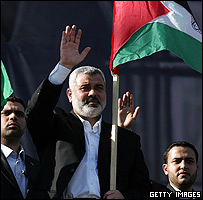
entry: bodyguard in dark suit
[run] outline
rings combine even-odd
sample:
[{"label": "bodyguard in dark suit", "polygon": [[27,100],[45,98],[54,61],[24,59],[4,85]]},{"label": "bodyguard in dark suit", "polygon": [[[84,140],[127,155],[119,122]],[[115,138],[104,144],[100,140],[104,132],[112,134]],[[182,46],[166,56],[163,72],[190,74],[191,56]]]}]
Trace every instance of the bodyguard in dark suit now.
[{"label": "bodyguard in dark suit", "polygon": [[27,197],[27,193],[31,186],[34,181],[39,165],[39,161],[36,160],[25,154],[24,148],[20,145],[20,139],[24,132],[26,124],[24,111],[25,107],[23,102],[20,98],[16,97],[9,97],[6,104],[1,112],[1,199],[22,199]]},{"label": "bodyguard in dark suit", "polygon": [[194,183],[196,179],[199,166],[198,163],[198,152],[195,147],[191,143],[184,141],[176,141],[174,142],[168,146],[164,153],[164,163],[162,166],[164,173],[168,176],[168,180],[169,182],[166,188],[173,192],[176,196],[177,197],[188,197],[186,196],[181,196],[184,192],[191,195],[194,199],[199,198],[201,198],[201,193],[198,191],[194,191],[193,186]]},{"label": "bodyguard in dark suit", "polygon": [[[90,48],[86,48],[80,55],[78,49],[80,43],[81,31],[80,29],[75,37],[76,26],[73,26],[72,29],[68,26],[62,37],[61,46],[61,59],[59,63],[51,73],[41,84],[35,92],[30,100],[26,111],[28,128],[36,145],[41,162],[41,167],[40,174],[30,193],[33,198],[115,198],[119,199],[124,198],[130,198],[137,199],[144,198],[149,195],[150,187],[148,170],[145,163],[140,143],[140,137],[131,131],[120,127],[118,131],[117,168],[116,190],[110,190],[110,171],[111,149],[111,124],[104,122],[101,114],[106,104],[106,91],[105,78],[102,72],[98,68],[86,66],[77,68],[70,74],[69,81],[69,89],[67,89],[67,95],[70,103],[72,103],[73,110],[68,114],[60,108],[55,108],[59,98],[64,81],[73,67],[81,62],[89,52]],[[135,119],[137,114],[137,108],[134,112],[132,95],[127,92],[124,96],[123,101],[119,100],[119,125],[124,127],[129,128]]]},{"label": "bodyguard in dark suit", "polygon": [[185,141],[176,141],[169,145],[165,151],[163,156],[164,158],[164,163],[162,166],[164,172],[168,177],[168,185],[163,185],[155,181],[151,180],[152,189],[152,193],[151,197],[156,194],[156,199],[201,199],[201,192],[193,190],[193,185],[196,179],[198,168],[198,153],[196,149],[192,144]]},{"label": "bodyguard in dark suit", "polygon": [[[2,152],[1,153],[1,199],[22,199],[24,198],[18,184],[14,175],[7,160]],[[26,171],[21,171],[22,175],[26,177],[28,180],[27,191],[29,191],[29,189],[32,185],[36,176],[38,167],[39,166],[39,162],[36,160],[27,155],[25,155],[25,159]]]}]

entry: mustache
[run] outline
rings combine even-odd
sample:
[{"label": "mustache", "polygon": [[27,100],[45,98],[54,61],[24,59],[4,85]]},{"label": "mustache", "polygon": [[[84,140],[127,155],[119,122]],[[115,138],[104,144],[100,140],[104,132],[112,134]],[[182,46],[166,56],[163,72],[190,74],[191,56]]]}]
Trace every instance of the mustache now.
[{"label": "mustache", "polygon": [[89,102],[93,101],[97,101],[100,105],[101,104],[99,100],[96,96],[94,97],[91,96],[89,97],[84,101],[84,105],[89,104]]},{"label": "mustache", "polygon": [[189,175],[191,174],[186,171],[180,171],[179,173],[178,171],[178,176],[181,174],[185,174]]}]

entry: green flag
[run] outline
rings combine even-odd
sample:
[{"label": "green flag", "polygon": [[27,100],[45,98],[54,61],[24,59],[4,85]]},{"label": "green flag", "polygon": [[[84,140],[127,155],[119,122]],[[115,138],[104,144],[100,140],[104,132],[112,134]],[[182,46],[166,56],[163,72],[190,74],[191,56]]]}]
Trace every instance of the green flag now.
[{"label": "green flag", "polygon": [[10,81],[5,68],[3,63],[1,60],[1,110],[2,110],[7,101],[6,99],[13,93],[13,89],[12,89]]}]

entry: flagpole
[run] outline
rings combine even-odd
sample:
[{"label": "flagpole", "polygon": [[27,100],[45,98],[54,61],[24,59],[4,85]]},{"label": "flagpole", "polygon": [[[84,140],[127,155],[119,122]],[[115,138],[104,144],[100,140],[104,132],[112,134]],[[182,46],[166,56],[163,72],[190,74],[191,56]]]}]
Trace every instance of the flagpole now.
[{"label": "flagpole", "polygon": [[119,89],[119,76],[118,74],[114,74],[113,77],[113,89],[112,106],[112,122],[111,139],[111,158],[110,175],[110,190],[115,190],[116,188],[116,181],[117,163],[117,141],[118,123],[118,107]]}]

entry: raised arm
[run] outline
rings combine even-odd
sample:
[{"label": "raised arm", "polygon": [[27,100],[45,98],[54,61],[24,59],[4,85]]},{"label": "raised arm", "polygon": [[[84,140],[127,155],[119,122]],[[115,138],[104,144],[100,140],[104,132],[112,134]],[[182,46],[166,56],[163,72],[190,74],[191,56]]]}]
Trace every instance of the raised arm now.
[{"label": "raised arm", "polygon": [[130,130],[134,123],[138,114],[138,111],[140,107],[138,106],[137,106],[134,111],[134,99],[132,94],[129,93],[131,92],[126,92],[123,96],[123,97],[122,101],[120,97],[118,100],[118,126],[125,128],[129,130]]},{"label": "raised arm", "polygon": [[70,26],[66,26],[66,30],[62,32],[62,36],[60,50],[60,59],[59,64],[63,65],[63,66],[68,68],[71,69],[76,65],[83,61],[84,59],[87,55],[91,48],[90,47],[86,47],[81,53],[80,55],[79,51],[80,39],[81,39],[82,31],[83,30],[79,29],[76,35],[76,27],[74,24],[71,29]]},{"label": "raised arm", "polygon": [[[40,149],[50,140],[57,135],[54,131],[52,127],[55,122],[56,115],[53,111],[59,99],[63,85],[64,84],[55,84],[49,81],[48,75],[39,86],[30,99],[26,111],[26,116],[28,129],[32,137],[35,144]],[[85,48],[80,55],[78,50],[79,48],[82,31],[79,29],[76,35],[76,27],[74,24],[71,29],[68,25],[65,31],[63,31],[61,40],[60,51],[60,59],[59,63],[65,67],[72,69],[76,65],[83,61],[86,56],[90,50],[90,47]]]}]

